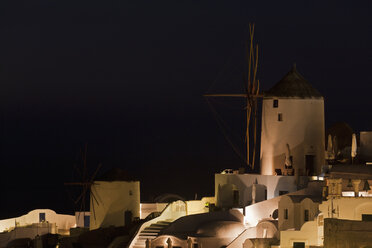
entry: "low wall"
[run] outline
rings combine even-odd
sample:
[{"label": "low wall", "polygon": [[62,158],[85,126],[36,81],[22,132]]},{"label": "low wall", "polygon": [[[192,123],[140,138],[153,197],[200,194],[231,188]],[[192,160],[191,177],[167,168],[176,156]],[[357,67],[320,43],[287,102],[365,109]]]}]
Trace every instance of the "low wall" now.
[{"label": "low wall", "polygon": [[372,222],[368,221],[357,221],[325,218],[324,221],[324,248],[337,248],[360,247],[371,247],[372,241]]}]

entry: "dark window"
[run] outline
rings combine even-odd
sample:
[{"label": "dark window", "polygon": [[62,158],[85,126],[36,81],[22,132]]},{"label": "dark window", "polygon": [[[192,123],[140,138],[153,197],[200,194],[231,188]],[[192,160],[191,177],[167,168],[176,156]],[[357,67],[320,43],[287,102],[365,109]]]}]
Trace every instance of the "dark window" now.
[{"label": "dark window", "polygon": [[239,192],[238,190],[234,190],[233,193],[233,204],[234,206],[238,206],[239,204]]},{"label": "dark window", "polygon": [[305,209],[307,210],[304,210],[304,219],[305,223],[307,221],[309,221],[309,210]]},{"label": "dark window", "polygon": [[278,121],[283,121],[283,118],[282,113],[278,113]]},{"label": "dark window", "polygon": [[44,213],[39,213],[39,222],[45,222],[46,220],[46,214]]},{"label": "dark window", "polygon": [[362,221],[372,221],[372,215],[370,214],[362,214]]},{"label": "dark window", "polygon": [[194,243],[193,246],[193,248],[198,248],[198,243]]},{"label": "dark window", "polygon": [[315,156],[313,155],[305,155],[305,161],[306,171],[306,175],[310,176],[315,175],[314,169],[315,165]]},{"label": "dark window", "polygon": [[156,246],[156,248],[164,248],[164,246]]},{"label": "dark window", "polygon": [[293,248],[305,248],[305,243],[303,242],[294,242],[293,244]]},{"label": "dark window", "polygon": [[282,195],[288,194],[290,192],[286,191],[279,191],[279,196]]},{"label": "dark window", "polygon": [[85,215],[84,218],[84,227],[89,228],[90,226],[90,216]]},{"label": "dark window", "polygon": [[284,209],[284,219],[288,219],[288,209]]},{"label": "dark window", "polygon": [[278,99],[274,99],[276,100],[273,100],[273,108],[278,108]]},{"label": "dark window", "polygon": [[267,189],[265,189],[264,201],[265,200],[267,200]]},{"label": "dark window", "polygon": [[127,209],[124,213],[124,225],[127,226],[128,226],[132,223],[133,219],[133,215],[132,211],[128,210]]}]

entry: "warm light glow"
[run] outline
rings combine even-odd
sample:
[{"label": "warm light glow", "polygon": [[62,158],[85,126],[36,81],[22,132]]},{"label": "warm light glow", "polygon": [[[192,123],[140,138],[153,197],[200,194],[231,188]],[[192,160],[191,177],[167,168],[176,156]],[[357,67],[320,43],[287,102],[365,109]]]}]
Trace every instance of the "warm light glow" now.
[{"label": "warm light glow", "polygon": [[258,223],[257,219],[257,215],[259,214],[256,210],[252,209],[251,209],[247,211],[246,212],[246,213],[244,217],[244,224],[248,226],[253,227],[257,225]]},{"label": "warm light glow", "polygon": [[[343,191],[342,194],[343,197],[355,197],[355,193],[352,191]],[[372,197],[372,194],[366,191],[361,191],[358,196],[361,197]]]},{"label": "warm light glow", "polygon": [[322,176],[312,176],[308,178],[311,180],[314,181],[324,181],[324,177]]}]

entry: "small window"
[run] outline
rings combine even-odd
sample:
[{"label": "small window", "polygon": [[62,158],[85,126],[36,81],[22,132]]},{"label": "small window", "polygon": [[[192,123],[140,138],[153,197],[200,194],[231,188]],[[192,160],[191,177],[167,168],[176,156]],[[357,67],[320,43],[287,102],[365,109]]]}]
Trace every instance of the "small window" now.
[{"label": "small window", "polygon": [[309,221],[309,210],[305,209],[307,210],[304,210],[304,219],[305,223],[307,221]]},{"label": "small window", "polygon": [[238,190],[234,190],[233,193],[233,204],[234,206],[238,206],[239,204],[239,192]]},{"label": "small window", "polygon": [[288,219],[288,209],[284,209],[284,219]]},{"label": "small window", "polygon": [[273,102],[273,108],[278,108],[278,99],[274,99]]},{"label": "small window", "polygon": [[293,242],[293,248],[305,248],[305,242]]},{"label": "small window", "polygon": [[84,215],[84,227],[89,228],[90,226],[90,216]]},{"label": "small window", "polygon": [[193,246],[193,248],[198,248],[198,243],[194,243]]},{"label": "small window", "polygon": [[287,191],[279,191],[279,196],[284,195],[290,193]]},{"label": "small window", "polygon": [[362,214],[362,221],[372,221],[372,215],[370,214]]},{"label": "small window", "polygon": [[279,122],[283,121],[283,118],[282,113],[278,113],[278,121],[281,121]]},{"label": "small window", "polygon": [[39,222],[45,222],[46,220],[46,214],[44,213],[39,213]]},{"label": "small window", "polygon": [[133,195],[132,190],[129,190],[129,194],[130,196]]},{"label": "small window", "polygon": [[267,189],[265,189],[264,196],[264,200],[267,200]]}]

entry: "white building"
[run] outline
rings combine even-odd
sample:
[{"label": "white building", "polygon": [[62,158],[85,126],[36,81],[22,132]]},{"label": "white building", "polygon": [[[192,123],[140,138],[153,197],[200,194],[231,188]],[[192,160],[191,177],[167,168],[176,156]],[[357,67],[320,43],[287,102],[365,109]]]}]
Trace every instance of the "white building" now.
[{"label": "white building", "polygon": [[279,231],[291,229],[296,230],[300,230],[303,224],[306,222],[314,220],[318,216],[319,210],[319,205],[321,202],[321,198],[307,195],[285,195],[280,199],[279,204],[279,218],[278,216],[279,222]]},{"label": "white building", "polygon": [[285,156],[288,144],[293,167],[295,171],[298,175],[317,175],[321,173],[321,168],[325,162],[324,157],[325,146],[324,143],[324,100],[321,94],[315,89],[299,74],[294,66],[278,83],[265,93],[263,100],[262,111],[261,152],[261,174],[268,175],[282,174],[285,170]]},{"label": "white building", "polygon": [[[363,244],[368,244],[372,242],[372,229],[367,230],[372,217],[372,192],[369,185],[372,183],[372,167],[364,165],[342,165],[340,166],[333,166],[327,179],[327,186],[323,192],[323,201],[318,205],[318,199],[312,202],[311,199],[305,198],[298,205],[296,211],[295,204],[291,204],[287,196],[283,196],[279,206],[279,227],[281,231],[280,237],[280,247],[285,248],[294,247],[295,243],[304,247],[313,246],[336,247],[352,247],[351,245],[358,247],[364,247]],[[363,229],[363,238],[357,236]],[[308,209],[308,214],[304,213]]]},{"label": "white building", "polygon": [[37,235],[41,236],[48,233],[52,234],[69,235],[71,228],[76,227],[76,221],[75,216],[72,215],[58,214],[54,211],[49,209],[37,209],[33,210],[26,214],[15,218],[11,218],[3,220],[0,220],[0,247],[6,247],[8,243],[14,240],[21,239],[28,239],[33,240]]},{"label": "white building", "polygon": [[75,216],[71,215],[62,214],[58,214],[54,211],[49,209],[37,209],[31,211],[24,215],[18,217],[0,220],[0,232],[8,231],[13,229],[16,227],[22,227],[30,225],[37,223],[48,223],[53,224],[53,228],[49,232],[53,234],[56,233],[62,233],[64,234],[69,232],[69,229],[76,226],[76,221]]},{"label": "white building", "polygon": [[243,208],[251,204],[274,198],[275,197],[296,191],[307,184],[307,177],[301,177],[297,178],[293,176],[276,176],[252,174],[240,174],[234,173],[232,174],[215,174],[215,193],[217,206],[225,208],[238,207]]}]

